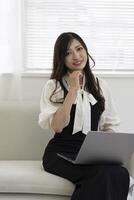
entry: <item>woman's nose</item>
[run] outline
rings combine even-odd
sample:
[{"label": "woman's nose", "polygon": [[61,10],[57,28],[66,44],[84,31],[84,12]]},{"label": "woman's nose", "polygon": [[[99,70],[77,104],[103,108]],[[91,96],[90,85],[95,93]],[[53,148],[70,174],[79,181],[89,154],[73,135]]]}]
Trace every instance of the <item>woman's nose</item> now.
[{"label": "woman's nose", "polygon": [[73,59],[79,59],[80,55],[79,56],[79,52],[74,52],[73,55]]}]

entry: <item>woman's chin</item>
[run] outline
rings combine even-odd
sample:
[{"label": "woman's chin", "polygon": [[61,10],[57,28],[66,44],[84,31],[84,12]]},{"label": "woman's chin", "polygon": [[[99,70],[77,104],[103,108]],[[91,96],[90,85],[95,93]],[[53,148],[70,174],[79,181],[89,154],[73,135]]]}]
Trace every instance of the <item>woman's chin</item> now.
[{"label": "woman's chin", "polygon": [[69,69],[68,71],[71,73],[75,71],[83,71],[83,69],[81,68],[77,68],[73,69]]}]

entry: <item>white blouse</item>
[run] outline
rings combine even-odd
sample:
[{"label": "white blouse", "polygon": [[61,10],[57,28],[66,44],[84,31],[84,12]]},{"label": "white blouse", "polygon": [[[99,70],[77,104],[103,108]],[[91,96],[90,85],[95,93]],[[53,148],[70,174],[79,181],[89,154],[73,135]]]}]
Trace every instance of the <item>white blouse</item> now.
[{"label": "white blouse", "polygon": [[[77,96],[75,101],[76,107],[75,117],[74,121],[73,134],[74,134],[79,131],[81,131],[85,134],[87,134],[91,129],[91,110],[89,102],[93,105],[97,103],[97,101],[91,93],[85,92],[83,88],[79,90],[78,89]],[[44,129],[50,129],[53,131],[51,127],[51,125],[52,119],[54,114],[61,105],[60,103],[54,103],[50,101],[50,97],[55,88],[56,84],[56,80],[54,79],[49,79],[43,88],[40,103],[40,109],[41,111],[39,115],[39,125]],[[105,100],[105,109],[104,111],[101,115],[99,122],[98,130],[101,131],[106,128],[110,128],[115,131],[117,126],[120,122],[120,120],[117,114],[109,89],[105,81],[101,79],[97,79],[99,80],[99,84],[104,96]],[[55,102],[63,98],[64,97],[64,93],[58,81],[58,86],[56,92],[52,97],[52,100]],[[66,78],[63,78],[63,83],[64,85],[67,89],[68,91],[69,86],[68,86]],[[84,83],[83,81],[83,85],[84,87]],[[82,96],[81,94],[83,94],[83,98]]]}]

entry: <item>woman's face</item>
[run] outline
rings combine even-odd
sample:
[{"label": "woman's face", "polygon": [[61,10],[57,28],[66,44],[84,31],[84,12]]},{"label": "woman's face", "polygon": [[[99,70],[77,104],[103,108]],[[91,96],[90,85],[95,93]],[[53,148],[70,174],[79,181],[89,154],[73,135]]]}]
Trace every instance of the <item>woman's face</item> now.
[{"label": "woman's face", "polygon": [[71,72],[75,71],[79,70],[77,71],[82,71],[84,68],[87,62],[87,53],[86,51],[78,40],[74,39],[73,39],[71,43],[68,47],[65,58],[65,64],[69,71]]}]

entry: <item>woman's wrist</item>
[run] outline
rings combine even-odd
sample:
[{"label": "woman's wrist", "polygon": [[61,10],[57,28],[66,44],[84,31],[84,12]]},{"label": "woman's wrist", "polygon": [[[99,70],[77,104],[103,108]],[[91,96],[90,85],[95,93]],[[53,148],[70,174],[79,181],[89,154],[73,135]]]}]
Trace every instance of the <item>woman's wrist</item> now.
[{"label": "woman's wrist", "polygon": [[69,93],[76,95],[77,95],[78,88],[76,87],[70,87],[69,89]]},{"label": "woman's wrist", "polygon": [[74,104],[75,101],[77,96],[77,91],[79,91],[75,88],[70,88],[68,92],[68,98],[70,102],[70,103]]}]

